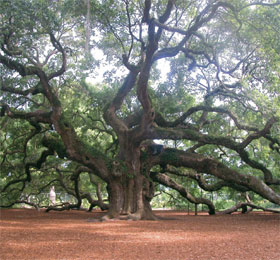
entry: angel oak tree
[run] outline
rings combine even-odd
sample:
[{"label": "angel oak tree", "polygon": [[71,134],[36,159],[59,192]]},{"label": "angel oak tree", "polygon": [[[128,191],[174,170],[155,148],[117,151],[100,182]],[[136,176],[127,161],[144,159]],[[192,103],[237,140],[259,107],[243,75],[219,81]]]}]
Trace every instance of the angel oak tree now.
[{"label": "angel oak tree", "polygon": [[[0,7],[1,27],[0,37],[1,105],[1,194],[7,197],[3,206],[13,205],[30,184],[41,186],[42,190],[55,184],[77,198],[77,204],[66,204],[67,208],[79,208],[83,199],[87,199],[93,205],[100,205],[109,210],[104,218],[156,219],[149,204],[154,196],[154,182],[178,191],[183,197],[196,204],[202,203],[208,206],[210,214],[215,214],[215,207],[210,200],[193,196],[186,188],[171,177],[177,175],[195,180],[200,187],[208,191],[217,190],[225,186],[244,192],[251,191],[275,204],[280,205],[279,187],[280,183],[279,94],[279,43],[280,13],[278,1],[214,1],[210,0],[188,1],[154,1],[150,0],[86,1],[63,0],[59,1],[1,1]],[[99,191],[98,201],[93,201],[90,194],[81,190],[81,173],[89,173],[91,180],[98,176],[107,186],[109,204],[104,204]],[[97,49],[103,50],[103,63],[107,59],[107,73],[102,84],[97,87],[92,83],[85,83],[85,77],[94,77],[97,72]],[[166,144],[163,149],[154,149],[153,140],[161,139]],[[213,183],[208,183],[204,176],[211,176]],[[71,177],[66,184],[66,176],[70,171]],[[175,141],[180,145],[172,146]]]}]

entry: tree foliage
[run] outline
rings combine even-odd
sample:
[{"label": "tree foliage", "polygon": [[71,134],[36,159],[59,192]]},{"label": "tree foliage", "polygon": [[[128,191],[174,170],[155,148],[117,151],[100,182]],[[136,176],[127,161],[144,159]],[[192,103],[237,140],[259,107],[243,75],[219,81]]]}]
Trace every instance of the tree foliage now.
[{"label": "tree foliage", "polygon": [[[135,1],[123,0],[115,1],[89,0],[83,1],[67,0],[51,1],[31,0],[1,1],[0,10],[0,29],[1,114],[0,121],[1,207],[8,207],[21,202],[30,202],[30,197],[45,194],[53,184],[58,192],[65,192],[75,197],[75,201],[47,208],[57,210],[81,207],[83,200],[87,201],[91,207],[98,206],[109,211],[103,219],[118,217],[123,214],[132,219],[155,218],[149,204],[158,192],[164,192],[176,200],[178,195],[194,204],[205,204],[211,214],[215,214],[215,206],[210,198],[203,197],[202,191],[213,192],[226,199],[240,194],[252,205],[247,196],[262,198],[275,205],[280,205],[280,122],[280,74],[279,1],[219,1],[215,0],[185,1],[176,0],[160,1],[143,0]],[[35,205],[48,206],[47,200],[43,199]]]}]

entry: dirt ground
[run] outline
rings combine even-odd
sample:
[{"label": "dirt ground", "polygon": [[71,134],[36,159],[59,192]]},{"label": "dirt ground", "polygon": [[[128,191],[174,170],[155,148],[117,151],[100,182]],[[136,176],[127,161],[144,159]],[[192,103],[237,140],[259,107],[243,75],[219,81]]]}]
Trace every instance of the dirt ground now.
[{"label": "dirt ground", "polygon": [[15,259],[26,260],[97,260],[128,259],[155,260],[159,259],[170,260],[184,259],[188,260],[197,259],[201,260],[205,259],[226,260],[230,259],[239,260],[243,259],[270,260],[280,260],[280,214],[258,213],[208,216],[204,215],[189,215],[185,212],[165,211],[157,211],[158,216],[175,218],[175,220],[145,221],[125,221],[89,222],[88,219],[101,217],[102,213],[96,211],[92,213],[81,211],[53,212],[46,213],[42,210],[39,212],[32,209],[14,209],[10,210],[0,210],[0,260],[11,260]]}]

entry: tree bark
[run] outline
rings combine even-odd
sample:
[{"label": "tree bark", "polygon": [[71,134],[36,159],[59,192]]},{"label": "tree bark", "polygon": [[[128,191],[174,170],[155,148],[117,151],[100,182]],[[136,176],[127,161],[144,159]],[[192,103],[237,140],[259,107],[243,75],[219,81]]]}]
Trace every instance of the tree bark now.
[{"label": "tree bark", "polygon": [[146,219],[153,220],[157,219],[153,213],[150,204],[151,194],[153,187],[146,185],[149,181],[143,175],[139,174],[132,177],[127,175],[127,173],[123,173],[121,177],[113,179],[110,181],[107,188],[109,196],[109,208],[108,212],[102,219],[102,221],[114,218],[117,219],[130,219],[135,220]]},{"label": "tree bark", "polygon": [[[252,203],[244,202],[242,203],[238,203],[234,206],[230,208],[220,212],[217,214],[230,214],[237,211],[241,208],[242,209],[242,213],[244,214],[249,212],[253,210],[251,209],[260,209],[264,211],[276,213],[280,213],[280,210],[274,209],[266,208],[259,206],[256,205]],[[252,210],[248,210],[247,206],[248,207],[252,208],[250,209]]]}]

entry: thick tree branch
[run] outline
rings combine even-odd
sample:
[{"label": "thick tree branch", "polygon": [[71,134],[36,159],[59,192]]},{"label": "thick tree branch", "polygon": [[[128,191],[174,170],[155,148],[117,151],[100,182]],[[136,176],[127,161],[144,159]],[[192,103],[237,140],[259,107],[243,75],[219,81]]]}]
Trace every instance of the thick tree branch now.
[{"label": "thick tree branch", "polygon": [[253,140],[258,139],[261,137],[264,137],[269,134],[271,127],[278,121],[276,117],[271,117],[273,118],[270,118],[263,129],[259,131],[255,131],[257,132],[251,134],[242,142],[241,147],[244,148],[248,146]]},{"label": "thick tree branch", "polygon": [[215,208],[213,204],[210,200],[203,198],[198,198],[193,196],[181,185],[177,183],[168,176],[167,175],[154,172],[152,172],[151,171],[150,176],[154,181],[158,182],[163,185],[171,188],[178,191],[180,194],[182,196],[192,203],[199,204],[205,204],[208,206],[210,215],[215,214]]},{"label": "thick tree branch", "polygon": [[172,174],[179,176],[187,177],[192,179],[196,181],[198,183],[199,187],[206,191],[211,191],[209,192],[216,191],[217,191],[223,188],[224,187],[230,187],[235,189],[236,190],[244,192],[248,191],[248,188],[246,188],[242,186],[235,185],[234,183],[230,183],[225,181],[220,181],[210,184],[203,178],[202,174],[200,174],[195,171],[190,170],[181,172],[173,167],[167,166],[166,172]]},{"label": "thick tree branch", "polygon": [[254,176],[242,174],[235,170],[232,170],[222,163],[214,159],[203,156],[198,154],[190,153],[182,151],[168,148],[164,150],[159,156],[154,156],[151,160],[152,164],[166,165],[168,164],[177,167],[185,167],[196,170],[199,173],[206,173],[217,177],[218,178],[230,183],[234,183],[238,185],[243,186],[251,190],[272,202],[276,204],[280,205],[280,195],[278,194],[261,180]]},{"label": "thick tree branch", "polygon": [[145,0],[145,4],[143,14],[142,23],[148,23],[150,19],[150,14],[149,14],[151,7],[151,0]]},{"label": "thick tree branch", "polygon": [[113,127],[117,134],[119,134],[127,130],[128,130],[127,127],[124,122],[120,119],[117,117],[116,113],[120,108],[125,98],[134,86],[135,86],[136,80],[138,73],[137,71],[130,71],[123,84],[114,98],[111,103],[107,105],[104,109],[104,118],[107,123]]},{"label": "thick tree branch", "polygon": [[30,75],[40,75],[42,71],[41,70],[39,67],[31,66],[25,66],[18,62],[10,58],[5,57],[0,54],[0,62],[8,68],[17,72],[23,77]]},{"label": "thick tree branch", "polygon": [[14,110],[15,109],[12,110],[8,105],[4,104],[3,103],[0,116],[4,116],[5,114],[5,113],[11,118],[13,118],[27,120],[27,121],[39,123],[38,122],[52,124],[51,117],[52,112],[48,112],[40,110],[39,110],[32,112],[25,112]]},{"label": "thick tree branch", "polygon": [[237,211],[237,210],[241,208],[242,209],[242,213],[248,213],[248,211],[247,207],[249,207],[253,209],[260,209],[264,211],[276,213],[280,213],[280,210],[274,209],[265,208],[254,204],[253,203],[243,202],[244,203],[239,203],[232,207],[223,211],[216,213],[219,214],[230,214]]},{"label": "thick tree branch", "polygon": [[[253,168],[261,170],[264,174],[266,183],[270,185],[271,184],[279,184],[280,180],[274,179],[271,171],[261,164],[254,160],[250,159],[249,154],[245,149],[248,144],[255,139],[263,137],[268,134],[273,124],[277,122],[277,119],[271,118],[267,123],[263,130],[253,133],[243,142],[239,143],[234,141],[229,137],[211,136],[212,135],[202,134],[196,130],[191,129],[187,127],[167,128],[157,127],[150,129],[148,138],[157,139],[168,139],[177,140],[184,139],[189,140],[196,141],[203,144],[211,144],[223,146],[235,151],[240,155],[241,159]],[[256,130],[253,128],[248,128],[251,130]],[[191,114],[193,111],[189,110]],[[244,128],[244,126],[241,127]]]}]

